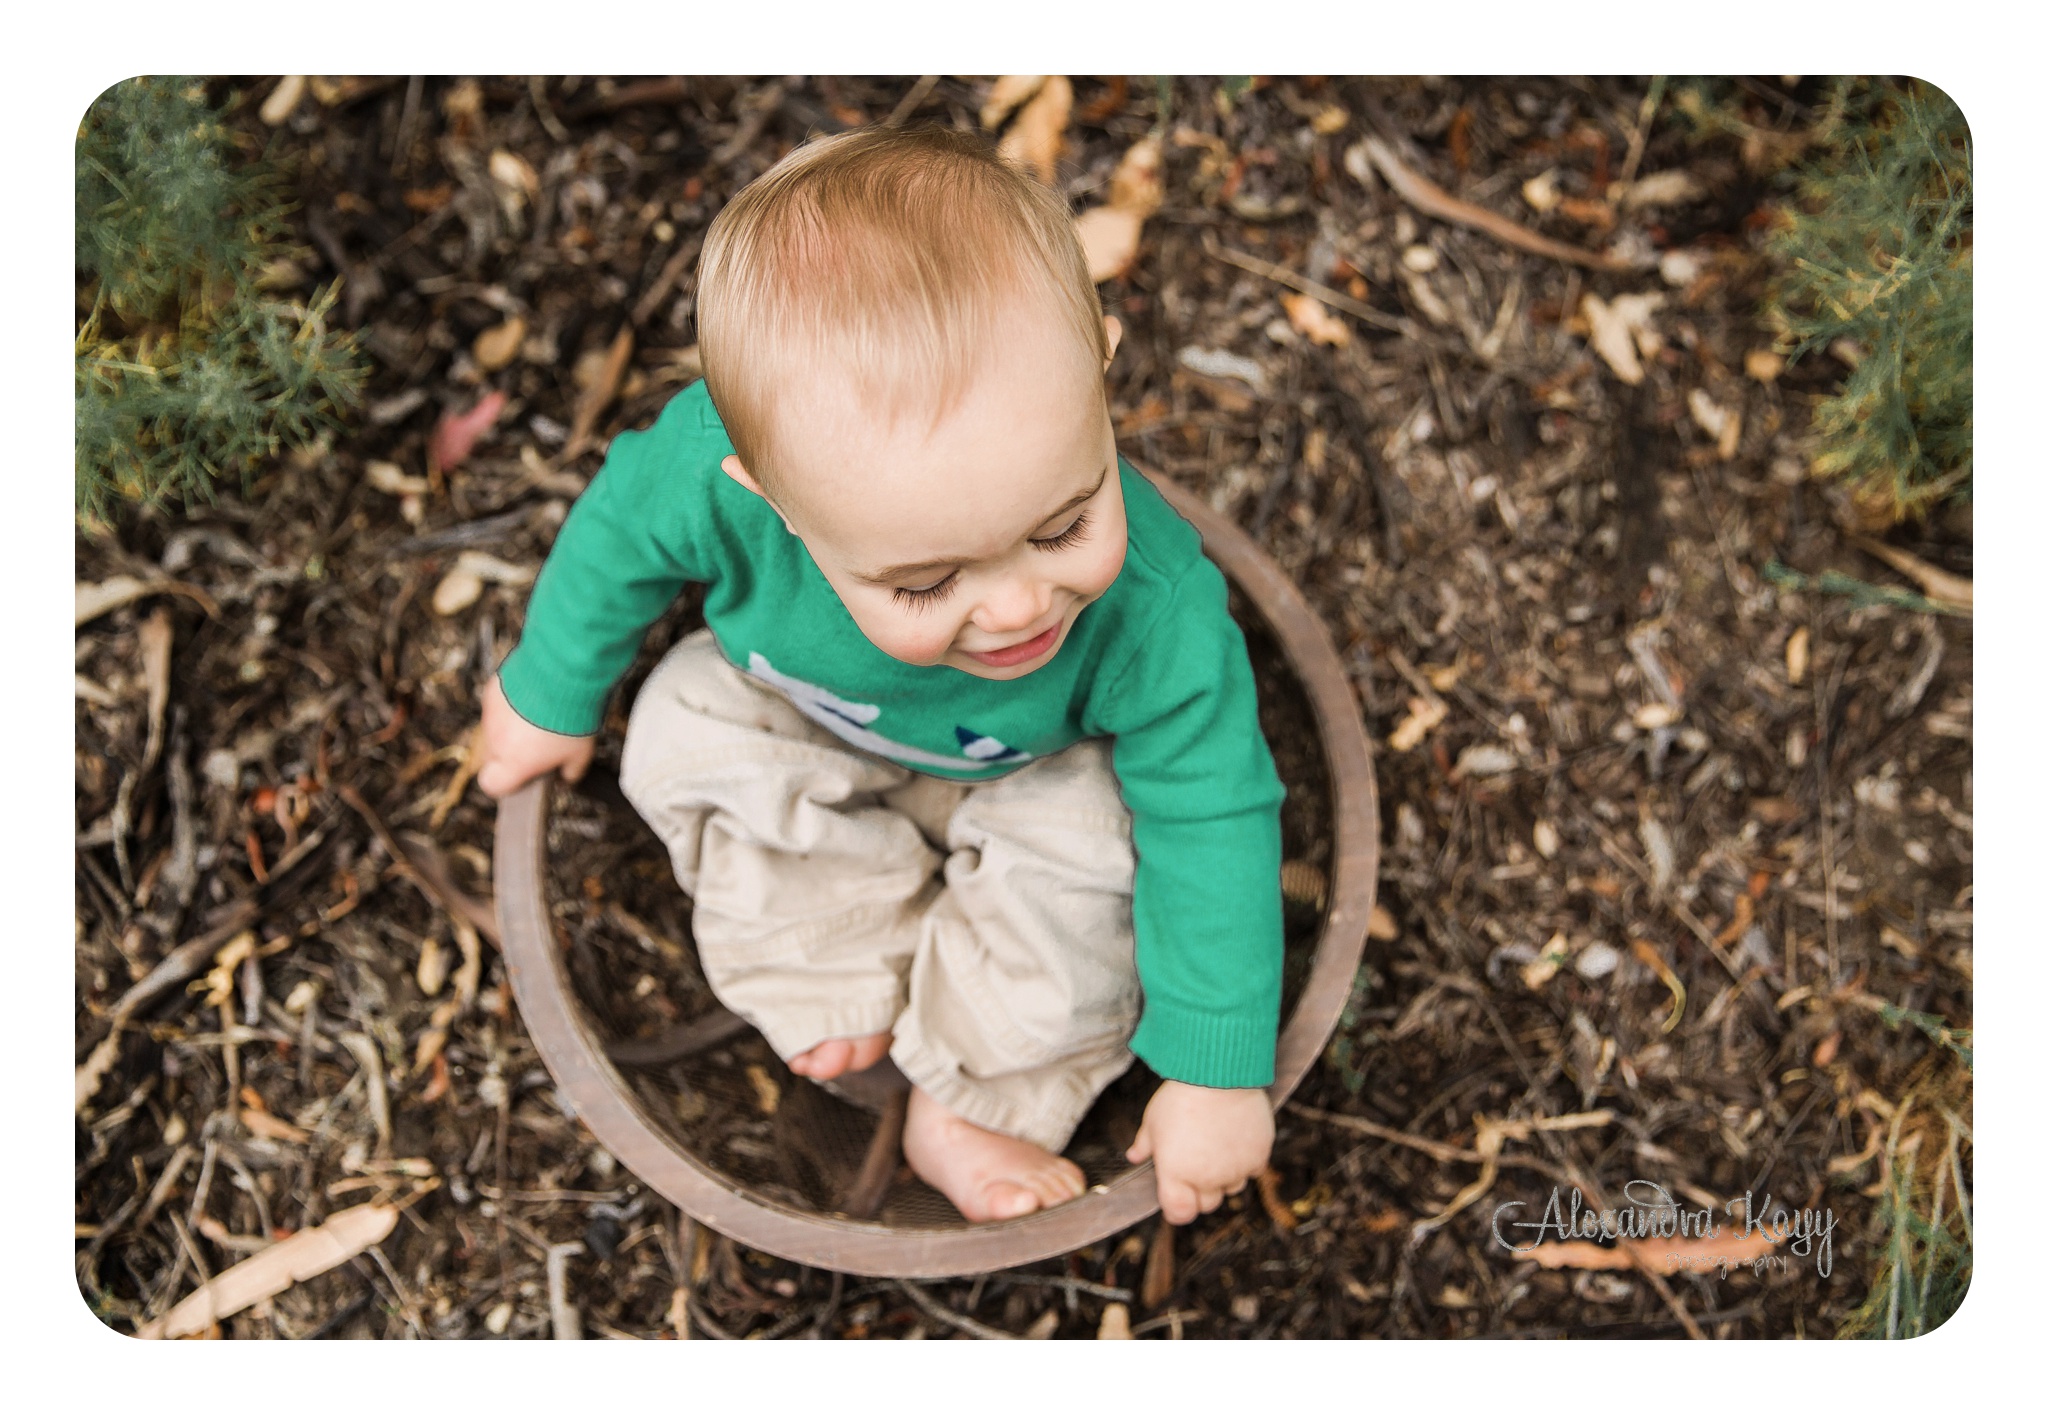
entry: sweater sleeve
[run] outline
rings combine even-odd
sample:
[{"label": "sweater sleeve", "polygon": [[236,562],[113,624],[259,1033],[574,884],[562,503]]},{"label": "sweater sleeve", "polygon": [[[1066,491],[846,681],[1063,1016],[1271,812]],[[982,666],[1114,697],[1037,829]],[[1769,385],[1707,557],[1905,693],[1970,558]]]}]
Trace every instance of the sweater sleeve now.
[{"label": "sweater sleeve", "polygon": [[710,579],[712,571],[700,549],[707,497],[705,458],[713,471],[726,448],[687,391],[672,400],[652,428],[615,437],[603,467],[569,513],[538,578],[527,611],[521,638],[500,669],[501,684],[515,712],[538,727],[569,736],[596,733],[608,692],[630,664],[648,626],[670,605],[686,581]]},{"label": "sweater sleeve", "polygon": [[1113,736],[1113,761],[1132,820],[1137,862],[1133,901],[1137,967],[1145,1001],[1131,1049],[1161,1076],[1208,1087],[1265,1086],[1273,1080],[1283,959],[1279,811],[1284,792],[1258,723],[1256,691],[1243,637],[1229,616],[1223,576],[1208,560],[1197,560],[1100,701],[1099,726]]}]

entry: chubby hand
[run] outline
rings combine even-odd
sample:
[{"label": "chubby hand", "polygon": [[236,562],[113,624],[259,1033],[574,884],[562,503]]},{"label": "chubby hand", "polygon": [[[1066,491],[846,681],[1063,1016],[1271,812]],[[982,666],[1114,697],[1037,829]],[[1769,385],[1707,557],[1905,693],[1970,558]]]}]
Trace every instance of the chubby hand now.
[{"label": "chubby hand", "polygon": [[1271,1104],[1264,1089],[1212,1089],[1169,1080],[1163,1082],[1148,1104],[1138,1135],[1126,1155],[1131,1162],[1154,1161],[1161,1212],[1169,1223],[1184,1224],[1217,1208],[1226,1195],[1238,1193],[1268,1163],[1274,1132]]},{"label": "chubby hand", "polygon": [[483,690],[479,744],[480,759],[476,777],[477,784],[491,797],[500,799],[531,780],[555,769],[568,782],[578,781],[590,765],[594,748],[594,737],[562,735],[539,728],[518,715],[507,699],[495,675]]}]

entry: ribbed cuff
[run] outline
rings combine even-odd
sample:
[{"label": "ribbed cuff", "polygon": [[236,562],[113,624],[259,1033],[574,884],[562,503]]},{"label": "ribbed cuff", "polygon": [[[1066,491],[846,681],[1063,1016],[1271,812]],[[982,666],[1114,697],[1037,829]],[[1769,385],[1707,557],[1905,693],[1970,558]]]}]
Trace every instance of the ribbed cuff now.
[{"label": "ribbed cuff", "polygon": [[1266,1087],[1274,1080],[1277,1029],[1275,1021],[1178,1009],[1149,998],[1129,1049],[1163,1078],[1216,1089]]},{"label": "ribbed cuff", "polygon": [[509,704],[522,719],[543,730],[569,736],[591,736],[599,730],[608,685],[593,693],[587,683],[567,681],[562,674],[550,672],[523,641],[505,659],[499,670],[500,683]]}]

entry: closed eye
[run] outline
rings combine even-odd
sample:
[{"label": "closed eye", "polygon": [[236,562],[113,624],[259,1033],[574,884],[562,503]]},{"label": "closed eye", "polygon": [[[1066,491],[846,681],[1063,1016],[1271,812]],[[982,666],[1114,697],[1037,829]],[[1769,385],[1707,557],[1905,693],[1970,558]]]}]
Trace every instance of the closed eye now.
[{"label": "closed eye", "polygon": [[1084,539],[1090,524],[1090,514],[1084,511],[1059,534],[1046,538],[1033,538],[1030,542],[1034,547],[1048,551],[1060,551],[1071,547]]},{"label": "closed eye", "polygon": [[959,577],[957,570],[933,585],[917,588],[896,587],[892,592],[892,600],[911,609],[919,611],[933,607],[948,597],[957,586]]}]

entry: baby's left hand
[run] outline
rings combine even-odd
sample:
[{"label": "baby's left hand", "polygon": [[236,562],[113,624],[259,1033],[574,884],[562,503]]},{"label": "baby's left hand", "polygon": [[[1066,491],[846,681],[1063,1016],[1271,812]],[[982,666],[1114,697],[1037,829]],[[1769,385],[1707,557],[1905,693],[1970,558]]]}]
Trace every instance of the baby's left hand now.
[{"label": "baby's left hand", "polygon": [[1154,1160],[1161,1213],[1170,1224],[1184,1224],[1217,1208],[1226,1195],[1238,1193],[1268,1163],[1274,1132],[1271,1104],[1264,1089],[1212,1089],[1169,1080],[1163,1082],[1148,1104],[1138,1135],[1126,1155],[1132,1163]]}]

